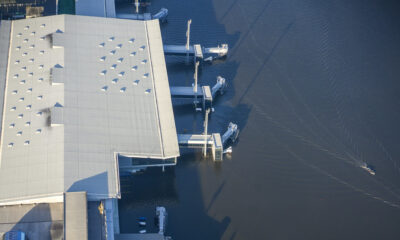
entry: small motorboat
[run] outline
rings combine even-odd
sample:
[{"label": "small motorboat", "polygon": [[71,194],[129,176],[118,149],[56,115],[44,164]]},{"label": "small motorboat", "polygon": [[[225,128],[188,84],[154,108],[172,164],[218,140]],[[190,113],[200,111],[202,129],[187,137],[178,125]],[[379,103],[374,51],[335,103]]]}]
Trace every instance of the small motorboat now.
[{"label": "small motorboat", "polygon": [[144,217],[140,217],[139,216],[138,221],[139,226],[146,226],[146,218]]},{"label": "small motorboat", "polygon": [[142,221],[137,222],[139,223],[139,226],[146,226],[146,222]]},{"label": "small motorboat", "polygon": [[375,175],[376,174],[375,171],[372,166],[367,164],[368,163],[365,163],[361,165],[361,168],[365,170],[372,175]]},{"label": "small motorboat", "polygon": [[143,230],[140,230],[139,233],[143,234],[147,232],[144,228]]}]

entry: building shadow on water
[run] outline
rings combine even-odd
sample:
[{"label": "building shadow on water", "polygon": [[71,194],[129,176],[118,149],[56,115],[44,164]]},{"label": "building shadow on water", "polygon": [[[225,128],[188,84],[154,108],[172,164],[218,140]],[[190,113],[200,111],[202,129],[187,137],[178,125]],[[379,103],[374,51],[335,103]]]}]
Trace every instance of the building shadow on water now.
[{"label": "building shadow on water", "polygon": [[144,228],[137,226],[137,219],[144,216],[148,219],[146,228],[147,232],[158,232],[157,227],[151,222],[155,215],[155,206],[165,206],[168,212],[168,216],[167,235],[171,235],[175,239],[220,239],[225,231],[230,222],[229,217],[225,218],[221,221],[216,220],[206,214],[206,210],[202,200],[201,187],[197,174],[196,165],[192,163],[197,161],[193,153],[180,157],[178,166],[166,168],[164,172],[159,168],[149,168],[142,172],[134,174],[130,176],[121,178],[121,186],[122,196],[119,202],[120,212],[120,227],[121,233],[134,233]]}]

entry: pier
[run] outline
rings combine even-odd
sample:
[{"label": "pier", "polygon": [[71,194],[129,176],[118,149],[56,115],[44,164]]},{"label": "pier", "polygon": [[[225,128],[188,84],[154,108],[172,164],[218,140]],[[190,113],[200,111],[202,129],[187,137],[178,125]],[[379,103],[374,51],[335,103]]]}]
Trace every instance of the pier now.
[{"label": "pier", "polygon": [[226,87],[227,86],[225,78],[218,76],[216,83],[211,89],[210,86],[203,86],[197,89],[194,83],[193,87],[175,86],[170,86],[171,97],[174,98],[192,99],[196,105],[198,102],[198,98],[202,99],[202,106],[204,111],[208,108],[212,108],[212,103],[214,98],[219,94],[223,94]]},{"label": "pier", "polygon": [[208,59],[212,60],[224,57],[228,54],[228,48],[229,50],[228,44],[223,44],[216,47],[211,47],[207,48],[203,47],[199,44],[195,44],[188,47],[184,45],[164,45],[164,51],[165,55],[169,55],[186,56],[188,55],[194,57],[195,61],[198,60],[208,60]]},{"label": "pier", "polygon": [[221,58],[226,57],[228,53],[228,48],[229,50],[228,44],[222,44],[215,47],[209,47],[207,48],[203,47],[199,44],[190,45],[190,33],[191,19],[187,21],[186,41],[186,45],[172,45],[164,44],[163,48],[165,55],[187,56],[187,63],[191,55],[193,58],[195,63],[198,61],[202,62],[203,61],[210,61]]},{"label": "pier", "polygon": [[223,161],[223,152],[224,148],[230,139],[233,142],[235,142],[237,138],[239,133],[238,126],[232,122],[229,123],[227,131],[221,136],[219,133],[207,134],[207,130],[205,128],[204,134],[178,134],[178,143],[180,147],[192,148],[197,149],[203,149],[206,153],[206,149],[211,149],[211,151],[214,161]]}]

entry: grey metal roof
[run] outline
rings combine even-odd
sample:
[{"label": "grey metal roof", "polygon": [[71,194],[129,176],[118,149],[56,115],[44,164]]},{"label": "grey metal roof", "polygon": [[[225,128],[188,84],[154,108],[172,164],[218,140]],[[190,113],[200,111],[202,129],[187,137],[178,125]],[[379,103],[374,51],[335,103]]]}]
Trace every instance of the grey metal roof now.
[{"label": "grey metal roof", "polygon": [[[6,21],[2,20],[4,21],[0,21],[0,102],[1,100],[0,109],[0,118],[2,118],[3,110],[3,104],[4,94],[5,82],[7,71],[7,67],[10,37],[11,25],[11,21]],[[2,127],[0,123],[0,132]]]},{"label": "grey metal roof", "polygon": [[88,239],[88,218],[87,203],[86,192],[69,192],[64,194],[64,234],[65,240],[71,240],[75,239],[86,240]]},{"label": "grey metal roof", "polygon": [[162,42],[158,21],[139,21],[67,15],[54,16],[20,20],[12,22],[9,62],[4,102],[4,113],[2,119],[0,173],[0,203],[10,201],[62,195],[65,191],[87,191],[88,199],[93,200],[119,196],[119,187],[117,154],[136,157],[164,159],[179,156],[179,150],[163,51]]}]

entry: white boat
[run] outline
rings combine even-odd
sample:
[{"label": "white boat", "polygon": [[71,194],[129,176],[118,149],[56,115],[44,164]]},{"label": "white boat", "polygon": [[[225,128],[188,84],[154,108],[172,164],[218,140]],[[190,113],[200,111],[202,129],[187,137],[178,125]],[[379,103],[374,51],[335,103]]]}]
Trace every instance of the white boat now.
[{"label": "white boat", "polygon": [[372,167],[365,163],[361,165],[361,169],[362,168],[372,175],[375,175],[376,174],[374,170],[373,171]]},{"label": "white boat", "polygon": [[139,223],[139,226],[146,226],[146,222],[142,221],[137,222]]},{"label": "white boat", "polygon": [[146,230],[140,230],[139,233],[143,234],[147,232]]}]

